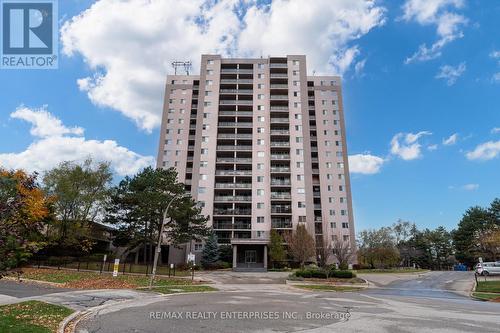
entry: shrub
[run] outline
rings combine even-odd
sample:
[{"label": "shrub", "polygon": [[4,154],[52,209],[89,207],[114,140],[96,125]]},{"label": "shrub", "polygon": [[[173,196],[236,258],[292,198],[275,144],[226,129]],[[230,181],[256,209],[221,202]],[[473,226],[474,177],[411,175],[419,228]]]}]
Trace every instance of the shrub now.
[{"label": "shrub", "polygon": [[356,274],[351,271],[345,270],[336,270],[331,273],[333,277],[340,278],[344,278],[349,279],[347,278],[352,278],[356,277]]}]

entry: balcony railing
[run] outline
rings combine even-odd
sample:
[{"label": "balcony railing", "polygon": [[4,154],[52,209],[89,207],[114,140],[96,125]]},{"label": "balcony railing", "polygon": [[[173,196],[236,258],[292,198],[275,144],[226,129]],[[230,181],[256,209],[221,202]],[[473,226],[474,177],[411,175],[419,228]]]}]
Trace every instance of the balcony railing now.
[{"label": "balcony railing", "polygon": [[250,196],[215,196],[214,199],[214,201],[225,202],[234,202],[239,201],[250,202],[252,201],[252,197]]},{"label": "balcony railing", "polygon": [[214,209],[214,215],[250,215],[252,214],[252,210],[250,209]]},{"label": "balcony railing", "polygon": [[273,142],[271,142],[271,147],[289,147],[290,145],[290,143],[289,142],[281,141],[283,142],[275,141]]},{"label": "balcony railing", "polygon": [[251,127],[254,125],[250,122],[219,122],[218,125],[220,127]]},{"label": "balcony railing", "polygon": [[251,163],[252,161],[252,159],[250,158],[230,158],[228,157],[226,158],[221,157],[216,159],[217,162],[237,163]]},{"label": "balcony railing", "polygon": [[215,175],[251,175],[253,171],[249,170],[216,170],[215,173]]},{"label": "balcony railing", "polygon": [[249,233],[242,234],[236,233],[234,234],[234,238],[239,239],[263,239],[268,240],[269,238],[269,232],[265,231],[252,231]]},{"label": "balcony railing", "polygon": [[271,213],[286,214],[291,214],[292,211],[291,206],[273,206],[275,207],[271,207]]},{"label": "balcony railing", "polygon": [[247,89],[220,89],[220,93],[223,94],[253,94],[253,90]]},{"label": "balcony railing", "polygon": [[216,183],[215,186],[215,188],[225,188],[229,189],[238,188],[251,188],[253,184],[249,183]]},{"label": "balcony railing", "polygon": [[252,150],[252,146],[250,145],[233,145],[235,146],[227,145],[219,145],[218,147],[217,145],[217,150],[226,151],[234,151],[238,150],[245,151],[250,151]]},{"label": "balcony railing", "polygon": [[287,63],[270,63],[269,66],[271,68],[287,68]]},{"label": "balcony railing", "polygon": [[290,172],[290,168],[288,167],[271,167],[271,172]]},{"label": "balcony railing", "polygon": [[252,105],[253,103],[253,101],[251,100],[219,100],[219,104],[222,105],[232,105],[236,104],[239,105]]},{"label": "balcony railing", "polygon": [[288,89],[288,84],[271,84],[270,87],[272,89]]},{"label": "balcony railing", "polygon": [[226,68],[222,68],[221,70],[221,74],[233,73],[248,74],[252,74],[253,72],[253,70],[251,69],[240,69]]},{"label": "balcony railing", "polygon": [[319,191],[314,191],[313,194],[313,196],[318,197],[320,197],[321,196],[321,192]]},{"label": "balcony railing", "polygon": [[287,118],[271,118],[271,123],[289,123],[289,119]]},{"label": "balcony railing", "polygon": [[290,180],[271,180],[271,185],[286,186],[290,186],[291,184]]},{"label": "balcony railing", "polygon": [[245,83],[253,83],[253,80],[251,79],[221,79],[221,84],[228,84]]},{"label": "balcony railing", "polygon": [[253,115],[252,111],[219,111],[219,115],[226,116],[251,116]]},{"label": "balcony railing", "polygon": [[271,95],[270,98],[272,100],[288,100],[288,95]]},{"label": "balcony railing", "polygon": [[270,109],[272,111],[288,111],[289,107],[287,106],[271,106]]},{"label": "balcony railing", "polygon": [[290,133],[290,131],[288,130],[271,130],[271,135],[289,135]]},{"label": "balcony railing", "polygon": [[272,154],[270,158],[272,159],[270,160],[288,160],[290,159],[290,155],[288,154]]},{"label": "balcony railing", "polygon": [[320,210],[321,208],[321,204],[314,204],[314,209],[316,210]]},{"label": "balcony railing", "polygon": [[291,199],[291,194],[289,193],[278,193],[274,192],[276,193],[271,193],[271,199]]},{"label": "balcony railing", "polygon": [[287,229],[292,228],[292,221],[290,220],[276,220],[272,219],[271,226],[276,229]]},{"label": "balcony railing", "polygon": [[288,74],[286,73],[270,73],[270,78],[286,78],[284,79],[288,78]]},{"label": "balcony railing", "polygon": [[217,137],[219,139],[250,139],[252,138],[252,134],[248,133],[249,134],[243,133],[219,133]]}]

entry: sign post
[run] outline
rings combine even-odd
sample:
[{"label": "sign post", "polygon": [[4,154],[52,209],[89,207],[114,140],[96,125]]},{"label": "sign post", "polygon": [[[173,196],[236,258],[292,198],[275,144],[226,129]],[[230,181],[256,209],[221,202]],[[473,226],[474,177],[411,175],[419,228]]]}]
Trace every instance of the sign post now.
[{"label": "sign post", "polygon": [[119,265],[120,259],[115,259],[114,263],[113,276],[113,277],[117,277],[118,275]]}]

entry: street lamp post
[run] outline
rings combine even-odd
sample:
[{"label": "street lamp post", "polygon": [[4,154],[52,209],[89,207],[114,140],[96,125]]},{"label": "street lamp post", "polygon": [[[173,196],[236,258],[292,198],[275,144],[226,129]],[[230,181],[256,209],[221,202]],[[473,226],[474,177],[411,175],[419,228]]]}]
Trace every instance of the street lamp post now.
[{"label": "street lamp post", "polygon": [[154,259],[152,271],[149,285],[149,289],[152,289],[152,285],[156,274],[157,265],[159,256],[159,254],[161,251],[161,247],[163,232],[164,234],[165,221],[167,217],[169,208],[173,202],[175,200],[180,197],[184,196],[185,195],[176,194],[169,202],[164,212],[163,217],[162,224],[160,230],[160,232],[158,238],[158,242],[156,246],[156,249]]}]

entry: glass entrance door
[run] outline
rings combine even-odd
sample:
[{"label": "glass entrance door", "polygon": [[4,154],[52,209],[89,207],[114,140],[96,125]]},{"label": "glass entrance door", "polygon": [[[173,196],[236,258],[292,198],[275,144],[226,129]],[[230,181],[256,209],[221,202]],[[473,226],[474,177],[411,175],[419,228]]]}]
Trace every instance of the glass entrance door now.
[{"label": "glass entrance door", "polygon": [[248,264],[255,264],[256,262],[256,250],[246,250],[245,253],[245,263]]}]

